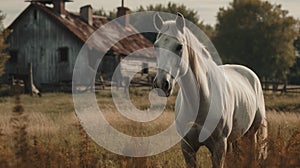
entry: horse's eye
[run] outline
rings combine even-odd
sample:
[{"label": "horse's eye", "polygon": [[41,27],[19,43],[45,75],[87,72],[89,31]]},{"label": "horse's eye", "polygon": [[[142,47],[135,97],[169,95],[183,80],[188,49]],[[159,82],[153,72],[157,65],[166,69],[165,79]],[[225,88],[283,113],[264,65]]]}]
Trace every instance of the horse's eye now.
[{"label": "horse's eye", "polygon": [[176,47],[176,51],[181,51],[182,49],[182,45],[181,44]]}]

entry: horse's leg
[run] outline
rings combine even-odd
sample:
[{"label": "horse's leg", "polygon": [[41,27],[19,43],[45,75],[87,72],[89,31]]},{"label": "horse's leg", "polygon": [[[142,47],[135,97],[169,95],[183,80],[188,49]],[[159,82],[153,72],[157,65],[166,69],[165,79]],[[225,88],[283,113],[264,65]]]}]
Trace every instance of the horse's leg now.
[{"label": "horse's leg", "polygon": [[228,153],[232,153],[233,154],[237,149],[237,144],[238,146],[237,141],[235,141],[231,142],[227,141],[227,151]]},{"label": "horse's leg", "polygon": [[263,118],[259,110],[258,112],[257,110],[256,115],[254,121],[248,132],[246,133],[246,137],[249,138],[253,152],[252,156],[254,157],[251,159],[255,159],[257,161],[262,159],[266,159],[267,151],[267,141],[266,143],[267,135],[267,122],[265,118]]},{"label": "horse's leg", "polygon": [[[248,130],[248,131],[244,136],[242,139],[243,140],[242,144],[244,149],[242,150],[249,156],[249,159],[247,159],[247,163],[243,166],[252,167],[256,167],[257,149],[257,129],[254,129],[253,127]],[[247,152],[245,151],[244,150],[247,150]]]},{"label": "horse's leg", "polygon": [[213,168],[222,168],[224,167],[225,159],[227,148],[227,138],[223,137],[222,137],[214,139],[214,140],[208,145],[207,146],[211,153],[211,157]]},{"label": "horse's leg", "polygon": [[181,141],[181,146],[182,152],[188,168],[196,168],[197,166],[196,158],[196,154],[198,150],[201,145],[198,140],[198,134],[196,129],[194,128],[192,128],[188,133]]},{"label": "horse's leg", "polygon": [[258,146],[259,153],[258,155],[258,159],[259,161],[264,160],[267,158],[267,138],[268,134],[267,121],[264,119],[261,124],[259,129],[258,130],[257,134]]}]

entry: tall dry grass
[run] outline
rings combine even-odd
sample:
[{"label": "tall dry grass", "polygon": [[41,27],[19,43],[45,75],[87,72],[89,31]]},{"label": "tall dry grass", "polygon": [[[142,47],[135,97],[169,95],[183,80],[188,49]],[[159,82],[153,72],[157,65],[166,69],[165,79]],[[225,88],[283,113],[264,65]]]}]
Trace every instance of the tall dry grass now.
[{"label": "tall dry grass", "polygon": [[256,154],[260,152],[253,150],[253,146],[249,145],[251,142],[249,139],[245,138],[238,140],[237,147],[235,151],[231,152],[227,155],[227,167],[247,167],[251,168],[262,167],[300,167],[300,118],[300,114],[287,112],[268,111],[267,114],[269,126],[268,127],[268,137],[266,141],[268,149],[268,154],[266,160],[260,159],[254,159]]},{"label": "tall dry grass", "polygon": [[13,150],[15,155],[14,160],[15,158],[15,162],[11,164],[17,167],[26,167],[23,165],[27,165],[29,162],[30,158],[28,154],[27,131],[26,132],[27,124],[27,117],[24,113],[24,109],[21,103],[20,92],[21,94],[21,87],[18,82],[14,87],[13,89],[15,97],[15,103],[14,107],[12,111],[12,115],[9,122],[10,122],[11,130],[12,128],[13,132],[12,136],[14,144],[13,145]]},{"label": "tall dry grass", "polygon": [[[53,93],[49,94],[45,94],[42,99],[25,95],[20,96],[24,110],[22,116],[27,116],[27,120],[23,120],[26,128],[22,130],[27,133],[22,133],[21,128],[16,135],[16,129],[12,125],[11,118],[16,116],[11,112],[15,105],[15,98],[11,97],[1,98],[0,109],[0,167],[14,167],[21,162],[23,167],[37,167],[41,168],[64,167],[146,167],[185,167],[179,144],[160,154],[154,156],[141,158],[132,158],[117,155],[108,151],[94,143],[80,126],[74,112],[71,95],[59,93]],[[236,153],[227,155],[227,167],[300,167],[300,133],[300,114],[291,112],[280,112],[272,110],[267,112],[269,125],[268,152],[268,159],[262,162],[253,161],[250,155],[251,147],[246,140],[240,141]],[[103,109],[104,115],[113,126],[120,131],[130,135],[139,136],[153,135],[167,128],[174,120],[174,115],[170,106],[157,120],[147,123],[139,123],[130,121],[119,114],[115,108],[111,101],[111,96],[106,90],[100,93],[97,93],[99,106]],[[201,148],[197,155],[199,167],[211,167],[210,154],[206,148]],[[142,95],[132,95],[136,105],[142,109],[147,106],[148,100]],[[27,149],[22,155],[26,156],[25,161],[18,162],[15,158],[18,152]],[[129,147],[125,150],[145,150]],[[17,146],[25,143],[26,147],[19,147]],[[288,96],[283,96],[285,103]],[[13,136],[21,136],[22,138],[17,139]]]}]

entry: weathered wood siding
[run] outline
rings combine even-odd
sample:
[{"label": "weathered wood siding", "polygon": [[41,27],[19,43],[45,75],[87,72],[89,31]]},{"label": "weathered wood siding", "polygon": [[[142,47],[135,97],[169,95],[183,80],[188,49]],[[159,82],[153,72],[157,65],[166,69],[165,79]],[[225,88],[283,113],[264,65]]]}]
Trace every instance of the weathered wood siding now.
[{"label": "weathered wood siding", "polygon": [[[18,50],[18,59],[17,66],[27,66],[27,64],[31,62],[33,66],[33,75],[34,83],[39,86],[42,83],[56,83],[62,81],[72,81],[72,73],[76,58],[83,44],[79,39],[67,30],[47,14],[36,8],[29,8],[31,9],[25,13],[13,26],[13,31],[8,40],[10,46],[10,50]],[[59,48],[68,46],[68,62],[59,62]],[[7,74],[12,73],[14,68],[16,67],[16,64],[8,63]]]},{"label": "weathered wood siding", "polygon": [[[109,80],[111,80],[114,73],[116,73],[117,77],[122,81],[124,77],[128,77],[130,75],[128,74],[137,73],[136,71],[138,70],[141,72],[143,68],[143,63],[147,63],[147,64],[151,71],[152,69],[153,71],[153,67],[156,67],[156,59],[154,58],[148,58],[144,56],[136,56],[130,57],[120,58],[120,56],[112,55],[106,55],[102,61],[101,66],[101,71],[102,69],[104,79]],[[120,67],[119,71],[115,72],[119,65],[120,63]]]},{"label": "weathered wood siding", "polygon": [[157,66],[156,59],[148,59],[142,56],[135,56],[137,57],[132,57],[123,59],[121,62],[121,68],[122,76],[129,76],[129,74],[131,74],[139,70],[140,73],[143,69],[143,64],[146,63],[150,72],[147,73],[155,73],[151,71],[154,70]]}]

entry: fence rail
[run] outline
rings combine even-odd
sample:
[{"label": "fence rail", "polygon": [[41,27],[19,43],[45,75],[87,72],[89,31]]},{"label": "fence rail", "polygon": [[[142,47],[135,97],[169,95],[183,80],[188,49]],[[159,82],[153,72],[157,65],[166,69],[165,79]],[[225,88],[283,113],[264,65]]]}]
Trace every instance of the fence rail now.
[{"label": "fence rail", "polygon": [[263,90],[266,91],[280,92],[295,93],[300,93],[300,85],[288,85],[287,83],[283,82],[275,81],[277,82],[267,81],[263,81],[261,82],[262,84]]}]

